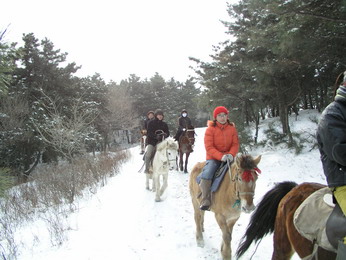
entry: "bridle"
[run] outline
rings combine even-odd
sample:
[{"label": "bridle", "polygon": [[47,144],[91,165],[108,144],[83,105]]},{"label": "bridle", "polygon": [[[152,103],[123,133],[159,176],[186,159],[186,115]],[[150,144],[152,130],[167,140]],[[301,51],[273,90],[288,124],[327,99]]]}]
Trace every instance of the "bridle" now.
[{"label": "bridle", "polygon": [[168,152],[168,148],[166,148],[166,154],[167,162],[166,162],[168,165],[169,167],[173,161],[174,164],[176,162],[176,158],[172,158],[171,160]]},{"label": "bridle", "polygon": [[[195,133],[194,129],[186,129],[184,135],[188,140],[189,141],[189,145],[193,146],[191,145],[193,145],[195,141],[195,137],[196,133]],[[188,135],[188,132],[193,132],[193,137],[189,137]]]},{"label": "bridle", "polygon": [[156,130],[155,133],[156,136],[162,136],[162,140],[161,140],[162,142],[165,138],[164,134],[165,136],[165,132],[163,130],[159,129],[160,130]]},{"label": "bridle", "polygon": [[[236,173],[234,176],[234,178],[231,178],[232,181],[235,185],[235,192],[238,200],[240,200],[240,196],[247,195],[251,195],[253,198],[255,193],[254,191],[250,192],[240,192],[238,188],[239,181],[240,182],[250,182],[252,177],[253,182],[254,180],[253,174],[254,176],[255,174],[257,178],[258,173],[262,172],[256,167],[250,170],[244,170],[241,174],[240,167],[239,169],[236,165],[233,167],[237,167],[236,172]],[[250,177],[246,180],[244,180],[244,176],[242,175],[246,174],[244,173],[251,174],[251,177]],[[231,166],[227,159],[228,166],[231,171]]]}]

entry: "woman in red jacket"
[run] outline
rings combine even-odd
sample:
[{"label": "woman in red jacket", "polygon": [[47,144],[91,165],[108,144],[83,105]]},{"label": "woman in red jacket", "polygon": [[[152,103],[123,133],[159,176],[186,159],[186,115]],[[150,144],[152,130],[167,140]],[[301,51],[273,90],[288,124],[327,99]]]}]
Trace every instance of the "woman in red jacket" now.
[{"label": "woman in red jacket", "polygon": [[228,111],[224,106],[219,106],[215,108],[213,113],[214,119],[213,121],[208,121],[208,127],[205,132],[204,141],[206,152],[206,164],[203,169],[201,175],[200,187],[202,192],[202,198],[200,208],[202,210],[208,210],[211,204],[210,187],[211,187],[212,179],[214,174],[221,164],[221,162],[226,162],[227,160],[231,163],[238,152],[239,149],[238,134],[234,124],[229,121],[228,116]]}]

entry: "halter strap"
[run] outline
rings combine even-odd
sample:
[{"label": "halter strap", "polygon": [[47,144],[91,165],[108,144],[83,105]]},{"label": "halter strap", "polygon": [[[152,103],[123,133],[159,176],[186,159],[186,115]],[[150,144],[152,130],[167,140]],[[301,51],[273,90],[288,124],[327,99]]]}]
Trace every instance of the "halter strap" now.
[{"label": "halter strap", "polygon": [[[245,195],[250,195],[254,196],[255,192],[239,192],[237,188],[238,178],[238,177],[240,174],[237,168],[237,171],[234,177],[234,178],[231,179],[233,183],[234,181],[235,187],[235,192],[238,200],[240,201],[240,196]],[[247,173],[247,177],[245,177],[241,176],[242,180],[246,181],[247,182],[254,180],[253,175],[252,177],[253,171],[256,173],[253,173],[257,175],[262,172],[261,171],[259,168],[256,167],[251,170],[244,171],[245,174],[245,172]],[[231,165],[228,159],[227,158],[227,162],[229,169],[230,171],[231,169]]]}]

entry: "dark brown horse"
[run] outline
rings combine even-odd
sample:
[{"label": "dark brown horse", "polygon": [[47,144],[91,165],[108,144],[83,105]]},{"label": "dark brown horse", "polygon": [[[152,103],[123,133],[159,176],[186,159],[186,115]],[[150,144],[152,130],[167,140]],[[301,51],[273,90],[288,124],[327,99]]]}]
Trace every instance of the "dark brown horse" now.
[{"label": "dark brown horse", "polygon": [[[252,243],[260,240],[267,234],[274,232],[274,238],[272,260],[286,260],[290,259],[295,251],[301,259],[312,254],[314,245],[311,241],[303,237],[296,229],[293,221],[295,212],[305,199],[314,192],[327,186],[316,183],[303,183],[299,185],[293,182],[283,182],[277,184],[274,188],[266,193],[257,207],[252,216],[242,241],[237,250],[237,256],[240,257],[245,253]],[[319,247],[318,250],[318,260],[330,260],[335,259],[336,254]]]},{"label": "dark brown horse", "polygon": [[[193,147],[195,140],[195,131],[193,126],[189,126],[182,134],[179,139],[178,144],[179,142],[179,151],[178,149],[179,155],[179,167],[180,171],[184,171],[184,173],[188,173],[187,169],[188,159],[191,152],[193,152]],[[185,153],[185,165],[184,163],[183,156]]]}]

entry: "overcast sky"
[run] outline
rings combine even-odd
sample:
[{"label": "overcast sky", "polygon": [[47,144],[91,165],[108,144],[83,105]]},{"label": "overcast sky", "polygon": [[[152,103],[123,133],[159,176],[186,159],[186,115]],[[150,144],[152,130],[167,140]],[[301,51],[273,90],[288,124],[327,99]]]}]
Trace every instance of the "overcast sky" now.
[{"label": "overcast sky", "polygon": [[189,75],[194,75],[193,70],[188,67],[196,65],[187,58],[190,56],[207,61],[212,53],[212,46],[227,39],[226,29],[219,20],[228,20],[227,7],[227,2],[235,2],[220,0],[79,0],[62,0],[58,1],[36,0],[12,0],[1,3],[0,30],[2,31],[10,24],[5,40],[21,43],[22,33],[32,33],[41,40],[46,37],[54,43],[55,48],[68,53],[68,62],[73,61],[82,66],[77,76],[92,76],[96,71],[107,81],[112,80],[118,82],[123,79],[127,79],[130,74],[135,74],[143,79],[152,77],[156,71],[167,80],[172,77],[180,81],[185,81]]}]

